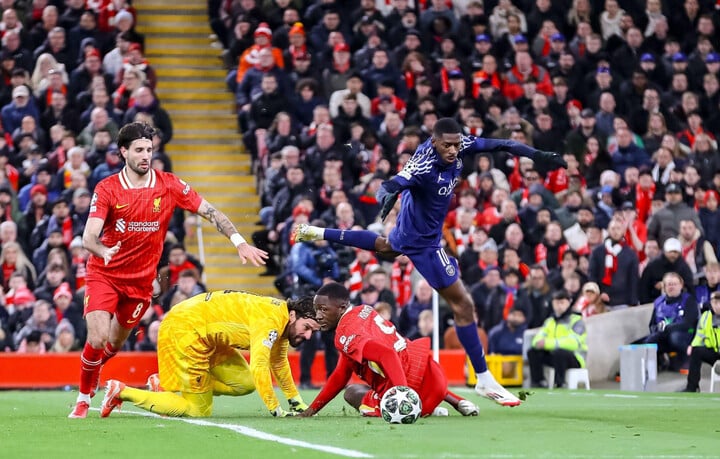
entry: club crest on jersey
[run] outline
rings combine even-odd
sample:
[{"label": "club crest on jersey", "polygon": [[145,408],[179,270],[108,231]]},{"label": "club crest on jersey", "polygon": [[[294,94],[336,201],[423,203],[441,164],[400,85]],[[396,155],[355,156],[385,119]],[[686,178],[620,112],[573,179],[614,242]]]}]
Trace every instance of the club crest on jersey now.
[{"label": "club crest on jersey", "polygon": [[271,330],[269,333],[267,338],[262,341],[262,344],[268,348],[272,348],[278,337],[278,332],[275,330]]},{"label": "club crest on jersey", "polygon": [[161,197],[158,197],[153,200],[153,213],[159,213],[160,211]]},{"label": "club crest on jersey", "polygon": [[455,269],[453,265],[449,264],[445,266],[446,274],[450,277],[454,276],[455,274]]}]

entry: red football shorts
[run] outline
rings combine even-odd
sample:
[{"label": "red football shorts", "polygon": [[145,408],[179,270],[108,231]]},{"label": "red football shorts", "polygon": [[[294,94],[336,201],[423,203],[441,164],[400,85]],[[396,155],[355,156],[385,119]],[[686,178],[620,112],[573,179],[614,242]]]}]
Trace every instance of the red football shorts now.
[{"label": "red football shorts", "polygon": [[[439,404],[443,402],[447,393],[447,379],[438,363],[431,359],[426,369],[422,384],[418,386],[412,387],[418,394],[422,402],[422,409],[421,416],[429,416]],[[363,416],[374,417],[380,417],[380,401],[383,393],[391,387],[382,387],[377,391],[372,389],[365,394],[362,400],[359,411]]]},{"label": "red football shorts", "polygon": [[122,327],[128,329],[134,328],[147,310],[151,303],[152,293],[152,287],[145,289],[130,287],[120,289],[107,278],[93,277],[87,277],[84,304],[84,314],[94,311],[106,311],[115,316]]}]

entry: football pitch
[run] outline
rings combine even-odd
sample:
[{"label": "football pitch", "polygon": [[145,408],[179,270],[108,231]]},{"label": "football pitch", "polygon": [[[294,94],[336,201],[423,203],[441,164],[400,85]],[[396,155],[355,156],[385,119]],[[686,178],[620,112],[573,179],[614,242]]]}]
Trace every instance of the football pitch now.
[{"label": "football pitch", "polygon": [[[449,417],[422,418],[415,425],[390,425],[379,419],[362,418],[346,406],[340,395],[317,416],[309,419],[271,418],[255,393],[244,397],[216,397],[214,415],[204,419],[171,419],[148,414],[126,402],[121,412],[113,412],[110,418],[100,420],[98,410],[102,393],[93,400],[94,410],[86,420],[66,419],[76,393],[55,391],[0,391],[0,457],[17,459],[32,458],[214,458],[340,458],[355,457],[396,458],[653,458],[720,458],[720,394],[635,393],[604,391],[534,391],[520,408],[503,408],[473,395],[469,389],[457,390],[479,404],[479,417],[464,418],[453,412]],[[305,401],[313,400],[314,392],[303,392]]]}]

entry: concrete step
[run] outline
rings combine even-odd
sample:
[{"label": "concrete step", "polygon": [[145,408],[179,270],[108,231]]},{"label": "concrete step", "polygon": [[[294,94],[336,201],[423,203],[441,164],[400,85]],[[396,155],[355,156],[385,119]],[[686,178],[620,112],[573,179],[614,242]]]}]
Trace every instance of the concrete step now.
[{"label": "concrete step", "polygon": [[194,98],[203,97],[215,94],[224,94],[227,98],[231,99],[235,96],[228,91],[224,83],[219,84],[216,82],[203,82],[199,81],[195,82],[183,81],[173,81],[168,84],[163,84],[158,87],[156,93],[161,96],[180,94],[189,95]]},{"label": "concrete step", "polygon": [[180,89],[169,91],[159,88],[158,93],[163,103],[172,103],[176,102],[180,103],[196,101],[201,102],[208,102],[215,101],[230,102],[234,103],[233,95],[221,88],[215,88],[210,90],[204,89],[193,90],[191,93],[188,88],[184,92]]},{"label": "concrete step", "polygon": [[224,100],[222,101],[195,101],[179,102],[171,101],[163,104],[163,106],[169,113],[176,110],[185,111],[194,111],[198,113],[205,111],[212,112],[215,114],[216,111],[224,110],[224,113],[234,113],[235,104],[234,101]]},{"label": "concrete step", "polygon": [[189,10],[181,13],[157,11],[149,12],[146,14],[138,15],[137,28],[152,28],[159,22],[165,25],[180,26],[188,25],[201,26],[208,26],[208,18],[206,11],[198,10]]},{"label": "concrete step", "polygon": [[199,183],[209,187],[214,186],[224,186],[239,183],[238,180],[242,181],[251,179],[255,181],[255,177],[248,175],[222,174],[213,173],[211,174],[207,174],[203,171],[199,171],[194,168],[189,168],[181,163],[173,169],[194,187],[198,186]]},{"label": "concrete step", "polygon": [[161,65],[156,67],[156,71],[159,77],[160,82],[165,76],[169,77],[173,76],[180,77],[199,77],[209,79],[224,81],[227,73],[223,68],[208,68],[200,66],[196,67],[186,66],[179,66]]},{"label": "concrete step", "polygon": [[195,1],[186,2],[180,9],[178,6],[179,2],[174,2],[168,1],[166,5],[161,2],[155,1],[148,3],[142,1],[140,2],[136,2],[132,5],[138,12],[142,12],[145,14],[139,14],[140,17],[159,14],[169,14],[178,15],[185,14],[189,15],[202,14],[206,14],[207,10],[206,4]]},{"label": "concrete step", "polygon": [[[196,152],[187,152],[173,151],[172,159],[185,162],[201,160],[202,161],[221,161],[237,163],[249,166],[250,164],[250,156],[246,154],[239,154],[235,152],[225,153],[216,152],[211,155],[206,154],[200,155]],[[167,147],[171,147],[171,143]]]},{"label": "concrete step", "polygon": [[166,57],[182,57],[190,59],[199,58],[216,57],[216,58],[221,56],[221,50],[205,46],[205,47],[195,49],[193,48],[162,48],[158,47],[154,48],[146,48],[145,57],[149,59],[151,62],[155,62],[155,59]]},{"label": "concrete step", "polygon": [[147,24],[142,27],[138,26],[138,31],[147,35],[151,36],[156,34],[160,35],[165,34],[184,34],[198,36],[198,37],[202,36],[206,38],[212,32],[207,21],[203,23],[196,24],[192,23],[179,22],[165,23],[157,23]]},{"label": "concrete step", "polygon": [[237,117],[235,113],[221,112],[223,113],[216,113],[216,110],[210,110],[203,114],[201,118],[198,117],[197,113],[180,110],[172,113],[173,121],[177,120],[179,122],[194,122],[196,126],[203,126],[201,125],[213,126],[219,122],[226,122],[231,120],[237,122]]},{"label": "concrete step", "polygon": [[159,57],[149,58],[150,63],[155,67],[160,69],[172,66],[210,67],[219,67],[222,62],[219,56],[197,56],[193,57],[187,56],[161,56]]},{"label": "concrete step", "polygon": [[[167,148],[168,153],[183,152],[195,153],[201,155],[197,159],[200,161],[206,161],[213,156],[211,156],[210,152],[217,153],[241,153],[238,149],[238,145],[213,145],[212,148],[208,148],[203,151],[198,150],[197,145],[186,145],[181,142],[173,142],[168,143]],[[248,167],[251,165],[248,162]]]},{"label": "concrete step", "polygon": [[217,53],[221,53],[221,49],[212,48],[207,39],[201,37],[167,36],[155,36],[152,43],[147,43],[145,48],[147,53],[161,53],[165,50],[173,50],[173,52],[186,51],[189,53],[202,53],[207,50],[211,50]]}]

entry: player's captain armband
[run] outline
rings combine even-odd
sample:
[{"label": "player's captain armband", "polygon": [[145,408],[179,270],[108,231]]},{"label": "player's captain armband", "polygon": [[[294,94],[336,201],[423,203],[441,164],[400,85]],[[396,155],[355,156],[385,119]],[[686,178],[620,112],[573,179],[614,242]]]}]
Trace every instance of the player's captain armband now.
[{"label": "player's captain armband", "polygon": [[235,247],[237,247],[242,244],[247,242],[246,241],[239,233],[235,233],[230,236],[230,240]]}]

